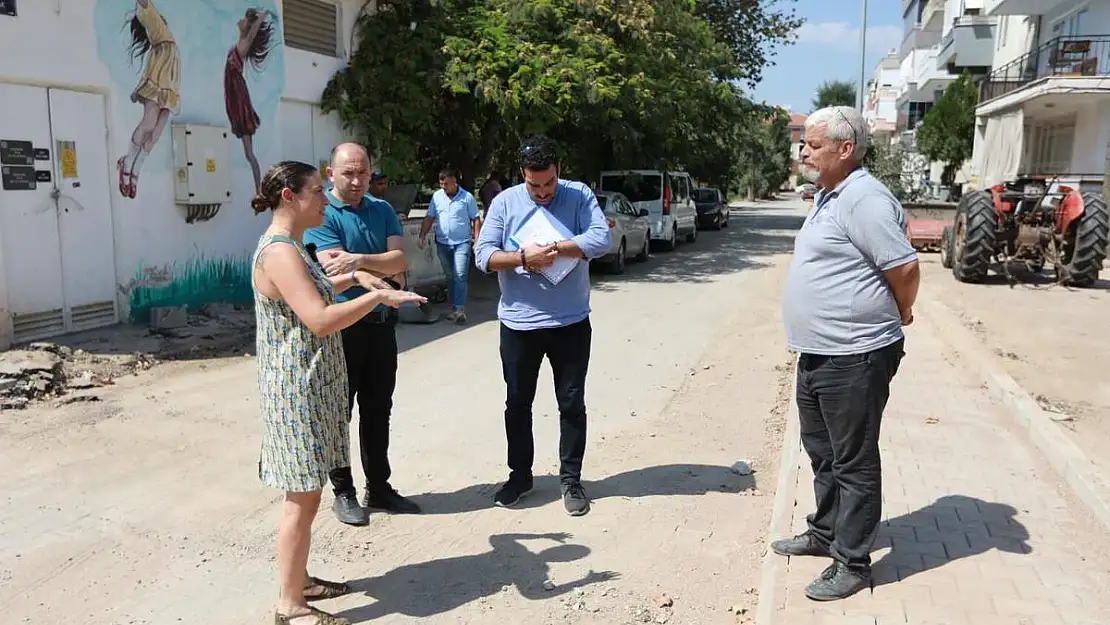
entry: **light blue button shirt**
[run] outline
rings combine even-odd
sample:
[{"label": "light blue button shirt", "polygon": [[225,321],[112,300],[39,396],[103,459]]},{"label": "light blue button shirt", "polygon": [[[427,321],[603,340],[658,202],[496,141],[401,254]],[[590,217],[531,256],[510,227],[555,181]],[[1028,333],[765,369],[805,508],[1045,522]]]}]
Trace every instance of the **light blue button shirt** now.
[{"label": "light blue button shirt", "polygon": [[427,215],[435,220],[435,236],[437,243],[452,246],[471,242],[472,232],[472,222],[480,216],[477,203],[473,195],[460,186],[453,197],[449,197],[443,189],[436,191],[431,199]]},{"label": "light blue button shirt", "polygon": [[[507,327],[514,330],[530,330],[570,325],[586,319],[590,312],[590,281],[588,260],[600,257],[609,251],[610,233],[605,216],[592,190],[582,182],[559,180],[553,199],[546,209],[567,228],[585,257],[558,285],[553,285],[538,273],[534,274],[519,268],[497,272],[501,294],[498,309],[498,319]],[[517,251],[510,238],[538,206],[530,196],[523,183],[500,192],[493,200],[475,246],[475,264],[481,271],[488,272],[490,259],[495,251]]]}]

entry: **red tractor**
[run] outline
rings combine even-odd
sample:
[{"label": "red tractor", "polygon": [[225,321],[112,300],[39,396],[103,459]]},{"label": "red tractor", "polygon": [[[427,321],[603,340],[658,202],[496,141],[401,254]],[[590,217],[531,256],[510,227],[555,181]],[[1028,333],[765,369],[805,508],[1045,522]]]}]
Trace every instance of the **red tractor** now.
[{"label": "red tractor", "polygon": [[1025,178],[967,194],[960,199],[953,225],[945,227],[941,244],[941,259],[944,267],[951,268],[958,281],[972,283],[982,282],[993,262],[1000,264],[1002,273],[1013,283],[1009,270],[1011,263],[1020,262],[1033,272],[1041,272],[1046,264],[1053,265],[1058,282],[1066,286],[1091,287],[1095,285],[1107,254],[1110,231],[1110,214],[1102,194],[1081,192],[1077,189],[1050,181]]}]

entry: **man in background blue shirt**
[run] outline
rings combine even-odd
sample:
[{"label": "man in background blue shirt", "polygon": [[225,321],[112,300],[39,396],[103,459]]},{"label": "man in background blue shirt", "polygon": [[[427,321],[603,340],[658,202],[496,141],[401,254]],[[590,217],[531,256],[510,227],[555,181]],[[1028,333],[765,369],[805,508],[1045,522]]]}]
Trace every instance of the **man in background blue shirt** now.
[{"label": "man in background blue shirt", "polygon": [[[305,232],[304,243],[316,245],[318,258],[329,276],[349,274],[359,268],[392,280],[400,287],[407,267],[402,226],[393,207],[387,202],[367,194],[371,173],[371,160],[363,146],[346,142],[334,148],[328,174],[334,186],[327,194],[329,202],[322,225]],[[347,369],[350,408],[358,401],[360,451],[366,482],[365,507],[404,513],[418,513],[419,507],[396,492],[389,483],[391,470],[388,459],[389,427],[398,361],[395,328],[397,320],[396,310],[380,305],[358,322],[341,332]],[[351,467],[334,470],[329,476],[336,495],[332,510],[341,522],[351,525],[367,525],[370,518],[358,501]],[[362,288],[351,288],[336,296],[340,302],[357,297],[365,292]]]},{"label": "man in background blue shirt", "polygon": [[[589,260],[607,253],[610,243],[608,224],[593,192],[583,183],[560,180],[556,143],[545,137],[534,137],[524,144],[518,155],[524,182],[500,192],[492,202],[475,246],[476,266],[484,272],[497,272],[501,294],[498,309],[500,327],[500,349],[507,394],[505,416],[510,478],[495,495],[495,505],[510,507],[532,489],[534,452],[532,409],[542,360],[546,355],[552,370],[560,417],[560,482],[565,511],[575,517],[589,512],[589,500],[580,482],[587,430],[585,387],[591,345]],[[545,209],[574,235],[558,243],[537,242],[518,249],[509,239],[539,206]],[[577,266],[556,285],[538,272],[559,257],[578,259]]]},{"label": "man in background blue shirt", "polygon": [[423,248],[428,233],[434,224],[437,253],[448,282],[448,294],[452,309],[446,318],[461,325],[466,323],[465,308],[469,275],[471,244],[477,238],[479,226],[479,213],[476,200],[472,194],[458,185],[456,172],[451,169],[443,169],[439,174],[440,189],[431,198],[427,215],[423,220],[418,239],[419,246]]}]

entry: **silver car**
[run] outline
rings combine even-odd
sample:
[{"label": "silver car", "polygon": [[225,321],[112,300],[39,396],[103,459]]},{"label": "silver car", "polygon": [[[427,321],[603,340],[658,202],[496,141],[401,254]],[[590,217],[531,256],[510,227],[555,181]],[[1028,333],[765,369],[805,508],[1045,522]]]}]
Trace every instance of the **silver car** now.
[{"label": "silver car", "polygon": [[646,208],[638,209],[621,193],[608,191],[600,191],[595,194],[607,219],[610,232],[610,249],[608,253],[595,261],[606,266],[609,272],[615,274],[623,273],[627,259],[631,258],[638,262],[642,262],[648,260],[651,235],[649,213]]}]

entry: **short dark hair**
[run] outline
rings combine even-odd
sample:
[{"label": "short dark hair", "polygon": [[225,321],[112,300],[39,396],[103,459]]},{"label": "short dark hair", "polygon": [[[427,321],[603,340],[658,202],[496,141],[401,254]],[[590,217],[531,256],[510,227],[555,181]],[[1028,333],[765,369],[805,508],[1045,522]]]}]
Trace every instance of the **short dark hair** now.
[{"label": "short dark hair", "polygon": [[438,175],[438,178],[440,181],[452,178],[457,179],[458,177],[455,169],[450,167],[446,167],[441,169]]},{"label": "short dark hair", "polygon": [[518,162],[521,168],[533,171],[543,171],[559,163],[557,142],[543,135],[537,135],[528,139],[521,147],[518,153]]}]

